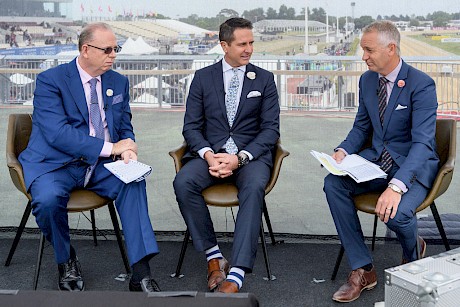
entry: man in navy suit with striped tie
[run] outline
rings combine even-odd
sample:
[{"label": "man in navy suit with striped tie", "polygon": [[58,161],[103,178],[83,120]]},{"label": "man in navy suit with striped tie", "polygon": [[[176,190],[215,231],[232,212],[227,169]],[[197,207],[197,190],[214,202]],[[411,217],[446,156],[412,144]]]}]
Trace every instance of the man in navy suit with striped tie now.
[{"label": "man in navy suit with striped tie", "polygon": [[[437,100],[434,81],[424,73],[406,64],[400,57],[400,35],[393,23],[386,21],[377,21],[364,28],[361,43],[363,50],[363,59],[370,69],[362,75],[359,82],[359,108],[353,126],[346,138],[335,150],[333,157],[338,163],[348,154],[358,154],[370,161],[379,164],[388,175],[387,179],[377,179],[362,183],[357,183],[349,177],[329,175],[325,178],[324,190],[337,231],[352,270],[347,281],[333,296],[333,300],[340,302],[349,302],[358,298],[364,289],[372,289],[377,285],[377,279],[371,255],[365,243],[358,216],[352,196],[371,191],[381,192],[375,211],[378,216],[397,236],[403,249],[402,262],[406,263],[417,259],[416,246],[419,241],[422,257],[425,251],[426,244],[417,234],[415,211],[425,198],[436,176],[439,161],[436,151],[435,139]],[[372,138],[372,146],[361,150],[368,138]]]}]

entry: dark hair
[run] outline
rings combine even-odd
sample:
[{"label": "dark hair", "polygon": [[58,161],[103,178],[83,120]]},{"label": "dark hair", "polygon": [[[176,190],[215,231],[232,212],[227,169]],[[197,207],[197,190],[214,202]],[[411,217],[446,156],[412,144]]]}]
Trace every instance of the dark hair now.
[{"label": "dark hair", "polygon": [[230,46],[231,43],[234,39],[234,31],[237,29],[248,29],[252,30],[253,28],[251,21],[248,20],[243,18],[236,17],[234,18],[230,18],[220,25],[219,34],[219,40],[227,42]]},{"label": "dark hair", "polygon": [[98,22],[96,23],[92,23],[85,26],[80,34],[78,44],[79,51],[81,51],[83,45],[90,42],[94,40],[93,33],[97,30],[106,30],[111,31],[113,32],[112,28],[107,24],[102,22]]}]

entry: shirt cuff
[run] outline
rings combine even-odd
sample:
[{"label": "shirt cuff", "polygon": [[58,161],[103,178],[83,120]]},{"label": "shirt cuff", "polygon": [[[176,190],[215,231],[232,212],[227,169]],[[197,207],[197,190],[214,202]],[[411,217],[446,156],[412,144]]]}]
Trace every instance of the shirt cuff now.
[{"label": "shirt cuff", "polygon": [[99,155],[101,157],[109,157],[111,155],[113,147],[113,143],[109,142],[104,142],[103,148],[102,149]]},{"label": "shirt cuff", "polygon": [[204,156],[207,151],[210,151],[214,153],[214,151],[209,147],[205,147],[199,150],[198,151],[199,156],[203,159],[204,159]]},{"label": "shirt cuff", "polygon": [[342,152],[346,155],[348,155],[347,151],[345,149],[341,148],[335,148],[334,150],[335,152],[340,151]]},{"label": "shirt cuff", "polygon": [[254,158],[252,154],[245,150],[243,150],[239,151],[247,155],[250,161],[252,161]]},{"label": "shirt cuff", "polygon": [[409,190],[408,189],[406,185],[401,181],[395,178],[392,178],[389,183],[395,184],[398,187],[405,193]]}]

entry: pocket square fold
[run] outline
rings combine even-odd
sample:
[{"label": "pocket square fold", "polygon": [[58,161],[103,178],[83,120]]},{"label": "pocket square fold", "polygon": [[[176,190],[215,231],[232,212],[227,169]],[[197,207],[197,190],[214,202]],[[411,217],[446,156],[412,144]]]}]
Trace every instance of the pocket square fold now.
[{"label": "pocket square fold", "polygon": [[119,95],[114,96],[112,101],[112,105],[118,104],[119,103],[123,101],[123,98],[122,94],[117,94]]},{"label": "pocket square fold", "polygon": [[398,104],[396,108],[394,109],[397,110],[402,110],[407,108],[407,106],[405,106]]},{"label": "pocket square fold", "polygon": [[248,93],[247,98],[249,98],[258,97],[262,95],[259,91],[252,91]]}]

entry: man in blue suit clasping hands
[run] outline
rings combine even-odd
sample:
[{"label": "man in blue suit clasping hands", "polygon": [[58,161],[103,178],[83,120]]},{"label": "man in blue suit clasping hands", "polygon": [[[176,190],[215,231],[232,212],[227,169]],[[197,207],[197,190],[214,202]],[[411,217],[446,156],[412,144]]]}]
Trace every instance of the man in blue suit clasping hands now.
[{"label": "man in blue suit clasping hands", "polygon": [[[178,173],[174,181],[174,187],[180,210],[190,232],[195,248],[199,251],[204,251],[208,262],[208,290],[229,293],[238,292],[242,285],[246,273],[252,270],[256,254],[265,192],[273,164],[272,151],[279,137],[279,102],[273,74],[263,69],[249,63],[253,50],[254,41],[251,22],[242,18],[231,18],[220,25],[219,38],[225,55],[223,60],[196,72],[190,88],[184,121],[183,135],[190,150],[184,156],[185,165]],[[220,251],[209,212],[201,192],[212,184],[228,181],[235,183],[238,189],[239,208],[236,221],[231,262],[231,267]]]},{"label": "man in blue suit clasping hands", "polygon": [[[436,153],[435,142],[437,100],[434,81],[424,73],[406,64],[400,57],[400,35],[393,23],[386,21],[377,21],[364,28],[360,44],[364,52],[362,58],[370,69],[362,75],[359,82],[359,107],[353,126],[346,138],[335,150],[333,157],[339,163],[347,155],[356,153],[370,161],[378,164],[388,175],[387,179],[378,179],[358,184],[350,176],[342,177],[329,174],[325,179],[324,190],[337,231],[352,270],[347,281],[333,296],[333,300],[341,302],[349,302],[358,298],[364,289],[371,289],[377,285],[377,279],[370,252],[365,244],[358,216],[352,196],[371,191],[381,192],[375,211],[377,215],[391,230],[395,232],[403,250],[402,262],[406,263],[417,259],[416,246],[419,241],[422,256],[425,251],[426,244],[417,234],[415,210],[422,203],[436,176],[439,160]],[[361,149],[368,139],[372,138],[372,145],[365,149]]]},{"label": "man in blue suit clasping hands", "polygon": [[135,182],[125,184],[113,175],[104,167],[105,163],[113,161],[112,157],[120,156],[126,163],[130,159],[137,160],[137,145],[134,141],[134,137],[129,102],[129,83],[127,78],[111,70],[117,54],[121,49],[111,28],[102,22],[86,25],[79,37],[79,56],[69,63],[50,69],[38,75],[34,95],[33,128],[28,146],[18,158],[23,166],[26,185],[32,197],[32,211],[41,230],[46,238],[53,246],[59,273],[59,289],[69,291],[83,291],[85,287],[75,250],[70,243],[67,204],[71,190],[85,187],[103,197],[115,200],[115,204],[122,223],[129,260],[133,273],[129,286],[130,291],[159,291],[159,287],[151,277],[149,261],[159,251],[149,217],[145,181]]}]

